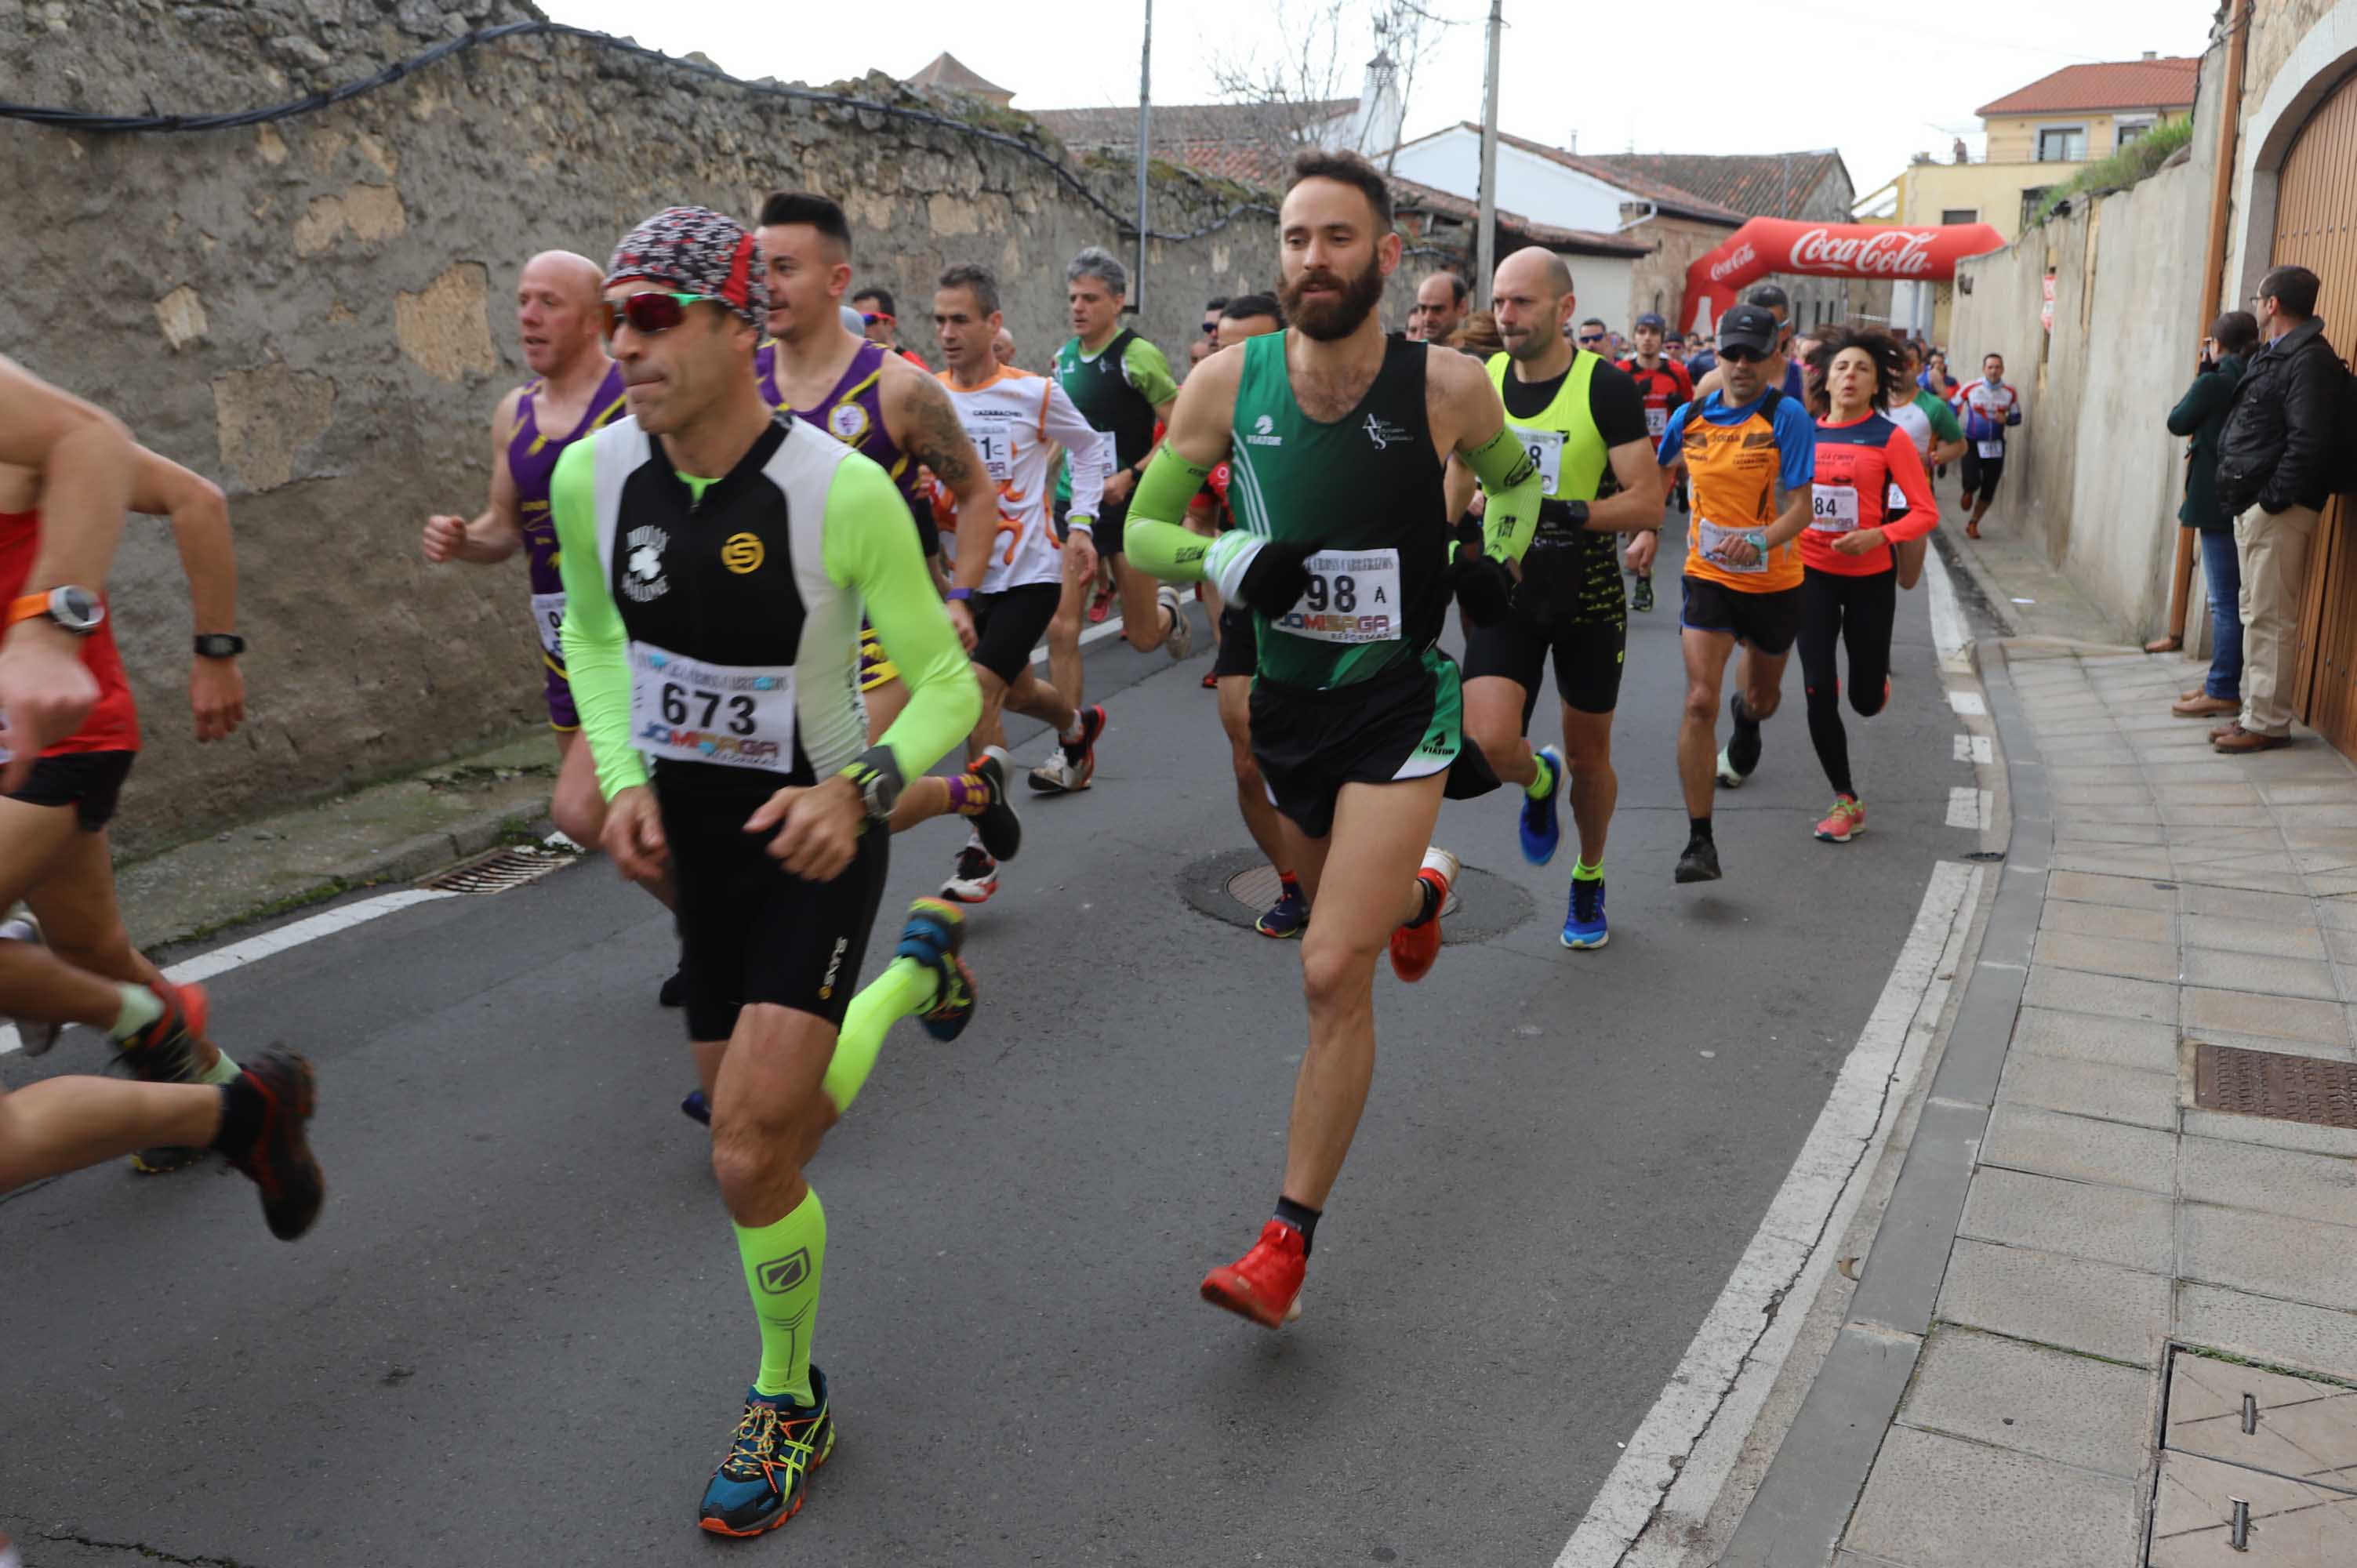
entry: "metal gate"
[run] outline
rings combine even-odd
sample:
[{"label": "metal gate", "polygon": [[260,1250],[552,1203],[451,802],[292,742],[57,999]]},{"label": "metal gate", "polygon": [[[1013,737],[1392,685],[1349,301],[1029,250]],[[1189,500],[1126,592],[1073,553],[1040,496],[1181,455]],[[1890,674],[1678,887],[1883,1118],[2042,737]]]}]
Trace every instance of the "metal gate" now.
[{"label": "metal gate", "polygon": [[[2306,265],[2322,279],[2319,308],[2337,350],[2357,340],[2357,78],[2344,82],[2310,115],[2281,169],[2272,262]],[[2357,756],[2357,529],[2351,526],[2344,499],[2336,497],[2325,510],[2314,544],[2300,623],[2299,649],[2292,689],[2301,718],[2342,753]]]}]

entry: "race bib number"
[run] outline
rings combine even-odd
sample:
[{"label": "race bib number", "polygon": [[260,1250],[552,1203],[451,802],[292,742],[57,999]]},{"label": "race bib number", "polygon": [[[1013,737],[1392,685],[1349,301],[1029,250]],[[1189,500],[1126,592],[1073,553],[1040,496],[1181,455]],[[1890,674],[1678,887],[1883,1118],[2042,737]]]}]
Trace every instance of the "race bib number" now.
[{"label": "race bib number", "polygon": [[795,726],[795,672],[791,666],[771,668],[705,664],[635,640],[630,646],[632,745],[651,757],[787,772],[793,768]]},{"label": "race bib number", "polygon": [[1646,425],[1650,437],[1657,446],[1666,433],[1670,416],[1668,410],[1660,408],[1647,408],[1644,412]]},{"label": "race bib number", "polygon": [[[1723,571],[1745,574],[1764,574],[1767,569],[1767,549],[1764,539],[1765,529],[1759,527],[1729,528],[1701,521],[1699,524],[1700,552],[1703,557]],[[1756,555],[1751,563],[1739,564],[1724,558],[1721,553],[1730,544],[1739,540],[1749,542]]]},{"label": "race bib number", "polygon": [[1292,610],[1271,624],[1292,635],[1328,643],[1355,645],[1401,639],[1403,635],[1399,556],[1395,548],[1367,552],[1322,551],[1309,556],[1305,564],[1310,575],[1308,588]]},{"label": "race bib number", "polygon": [[1847,485],[1820,485],[1812,486],[1811,530],[1830,532],[1851,532],[1859,527],[1859,501],[1855,487]]},{"label": "race bib number", "polygon": [[1516,426],[1514,433],[1540,474],[1543,496],[1553,497],[1557,493],[1565,437],[1562,432]]},{"label": "race bib number", "polygon": [[561,632],[566,607],[566,595],[563,592],[532,595],[531,607],[540,641],[547,657],[561,664],[564,659]]},{"label": "race bib number", "polygon": [[969,427],[967,434],[984,461],[988,477],[995,482],[1003,483],[1012,478],[1013,458],[1009,434],[1004,430],[994,428],[977,430]]},{"label": "race bib number", "polygon": [[1999,440],[1986,440],[1976,443],[1976,452],[1978,456],[1984,459],[1994,459],[2002,458],[2005,451],[2005,442]]}]

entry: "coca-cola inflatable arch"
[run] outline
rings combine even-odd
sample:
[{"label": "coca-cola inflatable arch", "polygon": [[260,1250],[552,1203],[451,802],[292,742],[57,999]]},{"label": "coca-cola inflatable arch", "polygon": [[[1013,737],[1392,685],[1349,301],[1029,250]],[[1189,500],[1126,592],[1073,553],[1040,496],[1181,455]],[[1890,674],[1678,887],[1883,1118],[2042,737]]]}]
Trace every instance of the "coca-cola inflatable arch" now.
[{"label": "coca-cola inflatable arch", "polygon": [[1688,268],[1682,316],[1684,331],[1704,330],[1738,299],[1742,289],[1760,278],[1777,273],[1915,281],[1950,281],[1958,261],[2002,249],[2007,242],[2000,232],[1986,223],[1916,226],[1821,223],[1757,217],[1746,222],[1720,246],[1697,259]]}]

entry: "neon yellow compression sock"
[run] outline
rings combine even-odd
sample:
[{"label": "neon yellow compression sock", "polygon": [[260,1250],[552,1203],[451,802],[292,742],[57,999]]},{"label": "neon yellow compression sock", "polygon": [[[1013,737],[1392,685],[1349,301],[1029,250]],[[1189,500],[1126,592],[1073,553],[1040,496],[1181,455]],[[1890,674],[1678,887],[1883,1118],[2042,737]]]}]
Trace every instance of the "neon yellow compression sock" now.
[{"label": "neon yellow compression sock", "polygon": [[1542,753],[1534,753],[1533,757],[1536,769],[1534,779],[1525,789],[1527,796],[1534,800],[1543,800],[1553,793],[1555,784],[1553,768],[1547,757]]},{"label": "neon yellow compression sock", "polygon": [[846,1113],[873,1068],[892,1024],[932,1005],[938,983],[934,971],[911,959],[897,957],[874,982],[856,994],[848,1006],[828,1069],[823,1078],[822,1089],[840,1114]]},{"label": "neon yellow compression sock", "polygon": [[1588,881],[1599,881],[1603,879],[1603,867],[1600,861],[1591,865],[1582,860],[1576,863],[1573,874],[1575,880]]},{"label": "neon yellow compression sock", "polygon": [[814,1189],[811,1189],[795,1208],[771,1225],[758,1228],[734,1227],[749,1292],[759,1326],[762,1348],[755,1391],[768,1397],[788,1396],[803,1404],[811,1403],[810,1355],[826,1239],[824,1210]]}]

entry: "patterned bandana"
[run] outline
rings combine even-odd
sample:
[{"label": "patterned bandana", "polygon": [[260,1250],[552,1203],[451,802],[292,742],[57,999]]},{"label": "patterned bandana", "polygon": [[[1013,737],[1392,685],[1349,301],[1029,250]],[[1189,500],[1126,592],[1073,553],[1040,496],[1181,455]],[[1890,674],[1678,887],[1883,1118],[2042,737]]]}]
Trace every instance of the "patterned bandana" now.
[{"label": "patterned bandana", "polygon": [[607,281],[629,278],[669,285],[679,291],[706,295],[720,301],[759,330],[764,327],[769,304],[764,270],[754,236],[731,217],[701,206],[671,207],[643,220],[621,239],[613,252]]}]

